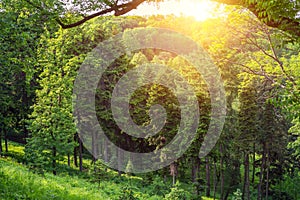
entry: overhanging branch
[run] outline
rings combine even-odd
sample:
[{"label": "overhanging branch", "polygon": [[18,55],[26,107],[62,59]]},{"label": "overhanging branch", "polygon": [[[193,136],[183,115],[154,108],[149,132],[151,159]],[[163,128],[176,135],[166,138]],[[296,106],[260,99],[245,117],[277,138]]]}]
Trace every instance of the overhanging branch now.
[{"label": "overhanging branch", "polygon": [[131,0],[133,1],[123,4],[116,5],[112,7],[111,7],[95,13],[87,16],[80,20],[74,23],[68,24],[64,24],[59,18],[57,19],[56,20],[63,29],[66,29],[75,27],[80,25],[86,22],[87,21],[99,16],[101,16],[114,11],[114,15],[117,16],[123,15],[129,12],[134,9],[135,9],[142,3],[147,0]]},{"label": "overhanging branch", "polygon": [[298,37],[300,37],[300,21],[295,18],[291,17],[280,16],[276,19],[271,19],[273,18],[266,20],[268,16],[263,16],[259,14],[264,11],[258,7],[256,3],[250,4],[246,4],[244,0],[211,0],[213,1],[229,5],[233,5],[242,6],[250,10],[259,20],[264,22],[267,26],[279,29],[292,35]]}]

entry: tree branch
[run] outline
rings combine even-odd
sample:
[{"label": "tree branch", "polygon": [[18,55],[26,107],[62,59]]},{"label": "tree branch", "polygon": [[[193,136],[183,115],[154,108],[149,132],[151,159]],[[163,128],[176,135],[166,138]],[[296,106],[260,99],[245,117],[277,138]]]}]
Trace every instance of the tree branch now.
[{"label": "tree branch", "polygon": [[132,10],[137,8],[140,4],[144,2],[146,0],[133,0],[133,1],[123,5],[119,6],[119,8],[123,8],[119,10],[119,9],[115,11],[115,16],[119,16],[127,13]]},{"label": "tree branch", "polygon": [[109,13],[115,10],[115,8],[109,8],[104,10],[103,10],[88,16],[84,17],[83,19],[71,24],[65,24],[60,20],[62,19],[57,18],[56,20],[60,26],[64,29],[72,28],[80,25],[86,22],[87,21],[99,16]]},{"label": "tree branch", "polygon": [[276,77],[276,75],[269,76],[264,70],[262,66],[261,66],[259,62],[257,63],[260,65],[261,69],[261,71],[257,71],[246,65],[241,63],[235,62],[233,62],[227,59],[224,59],[229,63],[230,63],[234,65],[237,65],[242,67],[244,72],[255,75],[260,76],[265,78],[274,84],[277,83],[281,88],[285,88],[285,86],[279,83],[274,80]]},{"label": "tree branch", "polygon": [[145,2],[147,0],[131,0],[133,1],[124,4],[120,4],[95,13],[85,17],[82,19],[74,23],[68,24],[64,24],[58,17],[56,20],[60,26],[64,29],[72,28],[80,25],[86,22],[87,21],[99,16],[115,11],[114,15],[117,16],[123,15],[138,7],[141,3]]},{"label": "tree branch", "polygon": [[293,85],[294,86],[296,86],[297,85],[295,81],[292,77],[288,75],[285,69],[283,64],[279,59],[276,52],[274,47],[272,43],[272,40],[269,34],[267,34],[268,40],[271,47],[271,50],[277,63],[278,63],[282,72],[288,79]]},{"label": "tree branch", "polygon": [[244,7],[251,11],[257,18],[268,26],[270,27],[277,28],[288,33],[297,37],[300,37],[300,21],[295,18],[291,17],[291,18],[283,16],[279,16],[278,19],[272,19],[264,20],[268,17],[260,15],[260,14],[263,10],[256,5],[258,4],[246,4],[245,1],[241,0],[214,0],[212,1],[229,5],[235,5]]}]

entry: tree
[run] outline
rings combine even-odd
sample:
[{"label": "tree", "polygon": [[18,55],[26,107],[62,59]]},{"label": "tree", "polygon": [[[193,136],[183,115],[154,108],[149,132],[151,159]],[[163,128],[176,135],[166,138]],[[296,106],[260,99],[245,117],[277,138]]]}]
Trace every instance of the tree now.
[{"label": "tree", "polygon": [[[57,22],[63,29],[72,28],[78,26],[94,18],[108,14],[113,12],[115,16],[120,16],[125,14],[138,7],[141,3],[152,1],[144,0],[120,0],[122,1],[114,0],[93,0],[88,2],[88,3],[84,0],[73,1],[47,0],[26,0],[23,2],[17,4],[21,5],[25,5],[44,18],[50,23]],[[9,4],[14,3],[7,0],[3,0],[3,4]],[[154,2],[159,2],[158,0]]]},{"label": "tree", "polygon": [[4,133],[6,143],[8,138],[12,139],[19,142],[25,142],[24,138],[28,135],[28,131],[26,127],[26,119],[28,119],[28,114],[32,111],[30,107],[33,103],[37,86],[36,79],[38,71],[36,71],[37,61],[37,54],[35,50],[37,48],[40,36],[43,31],[43,21],[39,19],[33,14],[26,12],[27,7],[19,7],[18,4],[14,5],[7,4],[1,1],[0,4],[1,11],[0,12],[1,20],[0,25],[1,41],[1,45],[0,49],[1,53],[0,58],[2,67],[0,72],[1,82],[1,95],[0,93],[1,102],[4,102],[1,108],[1,134]]},{"label": "tree", "polygon": [[[79,140],[77,135],[72,110],[72,93],[73,84],[76,75],[76,71],[84,59],[86,53],[93,49],[96,45],[103,37],[102,32],[98,32],[97,22],[94,26],[88,26],[81,28],[66,30],[59,30],[54,35],[46,29],[40,40],[40,45],[37,50],[39,63],[37,70],[41,71],[40,75],[37,79],[40,88],[36,91],[36,97],[32,112],[28,121],[28,125],[30,132],[27,146],[26,147],[26,155],[28,163],[34,167],[44,167],[53,171],[53,175],[57,173],[58,166],[57,161],[63,160],[65,155],[69,158],[73,150],[77,161],[77,147],[79,144],[79,157],[80,161],[79,166],[82,171],[82,152],[83,148],[81,140]],[[87,27],[92,28],[86,31]]]},{"label": "tree", "polygon": [[[63,28],[72,28],[80,25],[91,19],[108,14],[113,12],[115,16],[120,16],[125,14],[138,7],[141,4],[145,2],[153,2],[158,3],[164,0],[124,0],[120,1],[116,0],[94,0],[87,3],[83,0],[79,0],[71,3],[69,1],[49,0],[44,1],[36,0],[25,0],[27,1],[18,4],[24,4],[37,12],[49,21],[55,21]],[[285,1],[278,0],[274,1],[252,0],[213,0],[213,1],[230,5],[242,6],[248,9],[262,21],[269,26],[280,29],[297,37],[300,37],[300,21],[297,15],[299,15],[300,3],[297,1],[283,0]],[[14,2],[6,0],[1,0],[5,4],[9,4]],[[69,18],[68,13],[72,13],[73,17]]]},{"label": "tree", "polygon": [[250,10],[259,20],[263,22],[270,27],[277,28],[286,32],[298,38],[300,37],[300,21],[299,17],[300,7],[300,1],[280,0],[271,1],[257,0],[212,0],[214,1],[230,5],[242,6]]},{"label": "tree", "polygon": [[[251,152],[253,144],[255,141],[255,135],[257,135],[258,129],[257,125],[258,121],[257,115],[258,117],[257,98],[257,92],[255,86],[255,80],[246,76],[246,78],[242,81],[239,93],[240,110],[239,113],[239,122],[240,134],[239,139],[241,147],[240,148],[244,154],[244,174],[243,197],[245,199],[250,199],[250,167],[249,156]],[[255,154],[255,152],[252,153]]]},{"label": "tree", "polygon": [[69,155],[72,151],[74,143],[73,142],[73,137],[76,132],[75,125],[72,118],[72,87],[77,63],[81,60],[80,56],[72,58],[71,59],[67,52],[67,46],[64,46],[65,42],[65,38],[59,37],[56,39],[47,38],[47,31],[41,43],[45,42],[49,47],[45,49],[39,49],[39,59],[44,61],[41,65],[42,73],[41,73],[39,82],[41,89],[36,92],[37,98],[32,110],[31,119],[29,123],[30,137],[28,141],[26,152],[29,161],[31,165],[41,167],[47,167],[53,171],[56,175],[58,167],[56,162],[64,159],[64,156]]}]

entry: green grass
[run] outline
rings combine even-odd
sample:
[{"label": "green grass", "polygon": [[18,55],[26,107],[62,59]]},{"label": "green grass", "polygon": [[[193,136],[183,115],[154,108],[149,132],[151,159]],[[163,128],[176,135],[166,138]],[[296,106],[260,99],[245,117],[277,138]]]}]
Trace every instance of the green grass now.
[{"label": "green grass", "polygon": [[[113,179],[100,181],[100,184],[91,182],[78,176],[72,176],[60,174],[59,176],[55,176],[50,173],[46,173],[43,175],[34,173],[21,164],[15,162],[9,158],[0,158],[0,199],[6,200],[15,199],[34,199],[38,200],[47,199],[62,199],[75,200],[80,199],[84,200],[95,199],[103,200],[112,199],[119,199],[123,194],[126,188],[133,191],[135,197],[142,199],[151,199],[151,195],[147,194],[142,188],[137,188],[138,182],[141,182],[140,178],[133,177],[129,178],[125,176],[120,177],[116,177]],[[163,197],[153,197],[153,199],[162,199]]]},{"label": "green grass", "polygon": [[35,174],[27,169],[27,168],[17,163],[11,161],[7,159],[0,159],[0,199],[71,199],[115,199],[119,195],[120,191],[119,187],[116,187],[112,182],[106,183],[102,183],[99,188],[98,185],[76,177],[66,176],[55,176],[49,173],[45,173],[42,177],[42,175]]},{"label": "green grass", "polygon": [[[97,177],[88,170],[85,172],[81,172],[72,165],[69,169],[65,163],[61,163],[64,170],[60,171],[56,177],[50,172],[39,174],[32,170],[29,170],[26,165],[20,163],[24,160],[24,146],[9,141],[8,152],[4,152],[3,156],[0,159],[0,200],[31,199],[31,200],[56,199],[71,200],[75,199],[90,200],[98,199],[96,200],[120,199],[125,200],[132,196],[135,199],[155,200],[164,199],[164,196],[171,191],[171,181],[163,182],[162,178],[154,175],[131,176],[124,174],[120,177],[116,171],[102,168],[99,177]],[[182,188],[189,194],[193,193],[193,188],[188,184],[181,184]],[[84,160],[87,168],[91,160],[86,159]],[[204,200],[210,200],[212,199],[203,197]]]},{"label": "green grass", "polygon": [[139,199],[163,199],[163,196],[147,194],[147,188],[143,189],[141,177],[126,177],[128,176],[115,177],[109,180],[101,180],[100,183],[94,183],[80,177],[60,174],[59,176],[55,176],[50,173],[46,173],[43,175],[34,173],[21,164],[17,163],[10,158],[0,158],[0,199],[7,200],[18,199],[35,199],[40,200],[47,199],[64,199],[73,200],[77,199],[92,200],[97,199],[101,200],[114,199],[119,199],[127,191],[132,192],[135,197]]}]

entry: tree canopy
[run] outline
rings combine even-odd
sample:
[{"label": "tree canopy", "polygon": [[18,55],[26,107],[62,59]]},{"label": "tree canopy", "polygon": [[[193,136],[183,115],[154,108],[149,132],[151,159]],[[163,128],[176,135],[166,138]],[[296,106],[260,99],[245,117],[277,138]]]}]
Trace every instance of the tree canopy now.
[{"label": "tree canopy", "polygon": [[[171,15],[167,16],[159,15],[146,17],[128,16],[120,16],[136,8],[143,2],[154,3],[160,1],[129,0],[125,1],[97,0],[88,1],[82,0],[0,0],[0,101],[0,156],[13,156],[33,171],[40,173],[51,172],[57,176],[75,171],[87,175],[87,179],[99,181],[98,191],[104,188],[100,184],[100,180],[111,179],[108,181],[122,182],[130,176],[130,181],[138,181],[140,187],[133,190],[126,188],[119,193],[114,194],[115,199],[130,199],[138,194],[137,190],[147,193],[142,199],[150,199],[150,196],[158,195],[157,199],[200,199],[204,194],[222,199],[289,199],[299,199],[299,192],[295,189],[300,183],[300,91],[300,46],[298,25],[299,1],[281,1],[215,0],[233,6],[226,10],[226,17],[220,16],[202,21],[198,21],[190,17]],[[193,87],[200,114],[194,140],[189,137],[182,137],[186,141],[192,141],[190,146],[179,143],[180,149],[189,148],[165,168],[143,175],[130,174],[135,165],[134,158],[126,158],[119,149],[110,148],[108,143],[97,143],[101,137],[95,130],[95,126],[88,116],[78,115],[74,118],[74,99],[79,98],[73,90],[78,72],[84,62],[99,44],[121,33],[131,38],[130,42],[135,43],[136,35],[125,34],[145,29],[147,27],[157,27],[170,29],[188,36],[205,50],[216,67],[216,71],[208,70],[208,76],[214,77],[214,73],[218,71],[224,83],[227,115],[221,135],[211,152],[204,158],[199,157],[199,151],[207,134],[214,104],[210,101],[211,93],[205,80],[189,62],[175,53],[154,48],[136,50],[122,54],[109,65],[96,85],[95,106],[83,104],[85,113],[94,108],[98,122],[111,142],[123,149],[135,153],[155,152],[160,161],[168,160],[168,156],[179,153],[167,146],[178,133],[182,117],[181,105],[173,91],[165,86],[149,82],[150,78],[140,75],[136,83],[147,83],[134,91],[128,102],[128,113],[137,126],[149,126],[156,111],[151,109],[153,105],[162,105],[166,112],[166,120],[162,118],[157,119],[166,122],[159,132],[146,138],[141,138],[130,135],[118,125],[113,113],[112,100],[116,86],[121,80],[125,89],[118,89],[126,92],[132,80],[123,79],[126,74],[140,66],[164,65],[177,72],[183,77],[176,80],[169,71],[152,69],[139,71],[154,78],[160,78],[178,85],[180,94],[184,94],[185,84]],[[8,149],[9,139],[19,142],[16,137],[22,138],[21,142],[26,143],[24,156]],[[0,158],[0,192],[0,198],[8,194],[6,181],[10,175],[4,177],[1,167],[6,158]],[[88,137],[82,137],[76,123],[81,120],[89,128]],[[163,40],[170,44],[177,39],[170,34],[165,34]],[[107,45],[107,50],[112,54],[123,45]],[[152,34],[144,34],[142,42],[156,40]],[[125,168],[107,169],[107,163],[116,165],[126,164]],[[179,39],[178,44],[187,50],[191,47]],[[106,59],[95,59],[99,67]],[[185,115],[193,119],[195,109]],[[99,152],[103,155],[103,159],[96,160]],[[87,66],[92,68],[96,65],[92,62]],[[54,192],[47,190],[47,197]],[[186,185],[183,189],[177,181]],[[88,85],[82,84],[83,89],[87,89]],[[149,159],[150,166],[155,162]],[[125,110],[117,110],[121,114]],[[121,96],[119,102],[124,100]],[[22,180],[16,179],[23,184]]]},{"label": "tree canopy", "polygon": [[[16,4],[22,6],[26,5],[26,7],[31,9],[48,19],[55,21],[63,28],[72,28],[80,25],[93,18],[104,15],[111,14],[118,16],[123,15],[134,9],[138,9],[138,6],[143,3],[154,3],[159,4],[162,0],[90,0],[92,1],[78,0],[73,1],[67,0],[32,0],[14,1],[2,0],[1,4]],[[213,1],[229,5],[241,6],[249,10],[260,20],[270,27],[277,28],[290,34],[296,37],[300,37],[300,2],[296,0],[276,0],[272,1],[256,0],[211,0]],[[68,17],[70,13],[74,14],[72,18]]]}]

